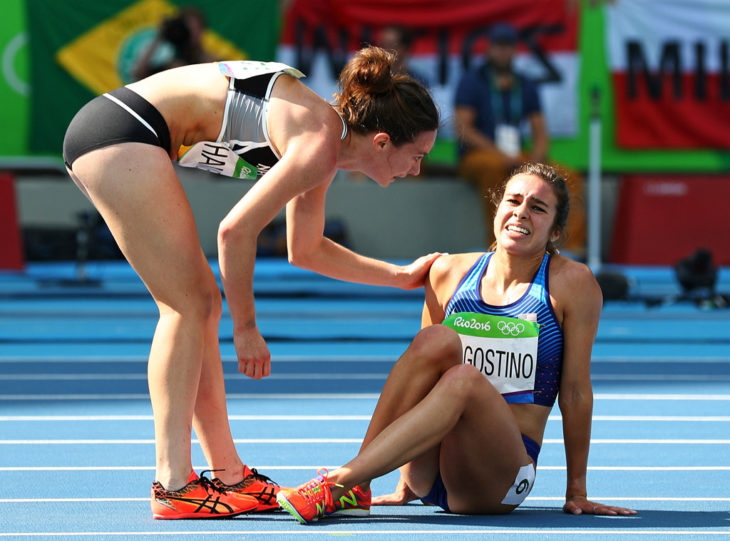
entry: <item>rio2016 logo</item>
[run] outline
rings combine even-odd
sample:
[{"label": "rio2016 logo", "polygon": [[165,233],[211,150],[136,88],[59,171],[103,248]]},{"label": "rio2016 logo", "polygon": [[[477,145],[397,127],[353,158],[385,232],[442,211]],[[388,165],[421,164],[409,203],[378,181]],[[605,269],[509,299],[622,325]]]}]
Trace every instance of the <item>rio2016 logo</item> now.
[{"label": "rio2016 logo", "polygon": [[489,321],[481,322],[473,318],[467,320],[461,316],[457,316],[454,321],[454,326],[457,327],[487,331],[491,330],[491,326]]}]

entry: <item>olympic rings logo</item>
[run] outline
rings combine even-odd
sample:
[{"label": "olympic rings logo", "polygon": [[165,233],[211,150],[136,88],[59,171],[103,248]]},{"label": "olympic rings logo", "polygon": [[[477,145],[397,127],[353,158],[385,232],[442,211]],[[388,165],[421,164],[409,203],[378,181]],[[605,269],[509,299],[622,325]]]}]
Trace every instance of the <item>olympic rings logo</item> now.
[{"label": "olympic rings logo", "polygon": [[497,325],[498,329],[505,335],[517,336],[522,333],[525,329],[524,324],[520,322],[516,323],[511,321],[499,321]]}]

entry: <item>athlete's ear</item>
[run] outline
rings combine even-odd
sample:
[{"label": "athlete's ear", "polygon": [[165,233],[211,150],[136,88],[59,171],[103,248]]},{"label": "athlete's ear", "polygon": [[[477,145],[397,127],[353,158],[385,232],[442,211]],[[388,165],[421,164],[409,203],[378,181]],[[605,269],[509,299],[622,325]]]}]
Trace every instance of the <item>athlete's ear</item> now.
[{"label": "athlete's ear", "polygon": [[554,243],[555,242],[559,239],[562,233],[560,229],[556,228],[555,228],[551,234],[550,239],[550,241]]},{"label": "athlete's ear", "polygon": [[373,137],[373,144],[379,149],[384,149],[391,141],[389,134],[382,132],[377,132]]}]

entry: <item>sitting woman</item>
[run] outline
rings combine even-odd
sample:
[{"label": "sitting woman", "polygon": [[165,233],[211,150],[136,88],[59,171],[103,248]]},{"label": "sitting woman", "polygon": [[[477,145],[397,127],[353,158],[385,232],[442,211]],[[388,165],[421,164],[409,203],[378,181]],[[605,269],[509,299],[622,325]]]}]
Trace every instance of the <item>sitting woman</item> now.
[{"label": "sitting woman", "polygon": [[565,512],[616,515],[636,514],[634,510],[595,503],[587,498],[586,475],[590,439],[593,397],[590,375],[590,358],[602,307],[601,290],[587,266],[560,255],[555,247],[567,221],[569,202],[565,179],[549,166],[530,163],[520,167],[496,194],[495,241],[490,252],[442,256],[432,266],[426,288],[423,327],[389,374],[358,455],[347,464],[295,488],[279,491],[278,503],[303,524],[334,514],[368,514],[371,505],[370,480],[400,468],[401,478],[395,493],[374,499],[373,504],[401,505],[418,498],[456,514],[507,514],[523,502],[534,485],[536,467],[548,417],[557,398],[562,415],[567,469]]}]

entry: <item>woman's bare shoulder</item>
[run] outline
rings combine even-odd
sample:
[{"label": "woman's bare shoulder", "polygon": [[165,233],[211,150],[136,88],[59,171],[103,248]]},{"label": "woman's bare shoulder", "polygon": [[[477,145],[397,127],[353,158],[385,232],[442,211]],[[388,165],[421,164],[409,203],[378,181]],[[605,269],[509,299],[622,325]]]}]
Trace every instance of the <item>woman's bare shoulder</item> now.
[{"label": "woman's bare shoulder", "polygon": [[439,291],[446,289],[452,292],[466,273],[483,254],[483,252],[469,252],[471,253],[444,254],[435,261],[430,269],[429,280],[434,290]]},{"label": "woman's bare shoulder", "polygon": [[586,264],[561,256],[553,256],[550,268],[550,294],[558,312],[571,305],[581,305],[586,308],[602,306],[602,294],[597,281],[592,271]]},{"label": "woman's bare shoulder", "polygon": [[314,145],[325,148],[329,147],[334,153],[335,145],[341,139],[343,131],[343,123],[334,108],[321,97],[299,80],[284,73],[276,81],[271,98],[271,107],[268,114],[269,130],[272,138],[285,152],[287,144],[298,137],[306,147]]},{"label": "woman's bare shoulder", "polygon": [[592,271],[586,264],[561,255],[552,256],[550,267],[550,277],[551,283],[558,285],[573,286],[585,286],[590,285],[596,281]]}]

